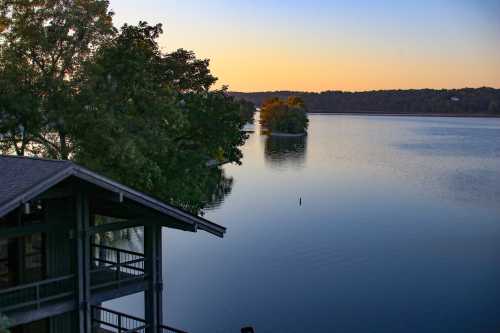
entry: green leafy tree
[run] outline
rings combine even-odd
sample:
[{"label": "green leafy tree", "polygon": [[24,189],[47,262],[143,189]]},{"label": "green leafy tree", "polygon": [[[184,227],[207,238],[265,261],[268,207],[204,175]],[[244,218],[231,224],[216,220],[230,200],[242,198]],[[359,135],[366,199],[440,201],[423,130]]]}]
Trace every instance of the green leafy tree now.
[{"label": "green leafy tree", "polygon": [[62,159],[73,159],[93,170],[189,210],[196,212],[230,191],[232,181],[218,168],[209,168],[206,163],[211,160],[240,163],[241,155],[239,148],[247,137],[241,130],[245,122],[241,115],[241,105],[223,89],[212,92],[211,88],[217,79],[209,71],[209,60],[196,58],[193,52],[181,49],[171,53],[162,53],[157,41],[162,32],[162,25],[151,26],[141,21],[137,26],[125,25],[119,31],[113,27],[108,1],[100,0],[0,0],[0,148],[3,152],[21,155],[33,155]]},{"label": "green leafy tree", "polygon": [[164,55],[162,59],[165,75],[164,80],[169,82],[176,91],[183,92],[207,92],[213,84],[217,81],[217,78],[212,75],[209,69],[210,60],[206,59],[197,59],[193,51],[178,49],[177,51]]},{"label": "green leafy tree", "polygon": [[94,59],[85,64],[80,83],[81,91],[79,102],[83,111],[75,119],[74,135],[76,148],[75,159],[94,170],[103,172],[134,187],[148,192],[161,194],[165,185],[164,181],[170,167],[179,154],[176,138],[180,136],[185,125],[185,118],[177,104],[175,94],[162,79],[161,64],[161,56],[156,40],[161,32],[161,25],[151,27],[142,21],[138,26],[124,25],[119,35],[98,51]]},{"label": "green leafy tree", "polygon": [[42,122],[42,116],[39,110],[41,101],[36,92],[37,88],[31,68],[23,59],[18,59],[9,53],[0,53],[0,151],[6,153],[12,153],[23,156],[27,153],[36,153],[36,145],[33,144],[38,140],[34,133],[37,133],[41,126]]},{"label": "green leafy tree", "polygon": [[249,101],[247,101],[243,99],[242,99],[238,101],[240,108],[240,115],[242,120],[247,123],[253,123],[254,121],[254,117],[256,110],[255,104]]},{"label": "green leafy tree", "polygon": [[215,159],[221,162],[225,161],[238,162],[242,156],[239,147],[245,143],[246,135],[241,131],[244,123],[241,118],[240,113],[240,105],[231,97],[227,95],[225,90],[219,90],[200,95],[191,93],[182,96],[185,113],[188,118],[188,127],[185,132],[186,136],[182,138],[183,147],[204,158]]},{"label": "green leafy tree", "polygon": [[11,81],[20,75],[30,77],[27,87],[32,101],[23,111],[24,115],[19,117],[19,106],[11,100],[3,106],[2,126],[8,126],[12,119],[17,119],[20,130],[4,131],[3,148],[8,150],[5,144],[12,143],[11,149],[22,155],[24,149],[19,149],[19,143],[23,146],[37,147],[46,156],[65,159],[69,158],[72,152],[73,144],[69,128],[74,113],[80,111],[75,108],[74,98],[78,91],[75,86],[74,78],[78,75],[82,64],[91,57],[94,53],[115,31],[112,24],[112,13],[108,10],[109,2],[102,0],[43,0],[37,1],[15,0],[1,0],[0,5],[0,51],[2,64],[16,63],[24,68],[22,73],[12,74],[12,66],[6,68],[0,73],[2,82],[8,86],[17,86],[17,81]]},{"label": "green leafy tree", "polygon": [[[74,120],[75,159],[88,167],[134,187],[196,213],[209,202],[214,193],[228,193],[227,189],[222,191],[218,188],[219,181],[224,184],[233,184],[217,169],[207,168],[207,161],[214,159],[222,161],[239,162],[242,154],[238,147],[244,143],[245,135],[241,131],[243,124],[240,116],[238,103],[224,91],[199,91],[196,83],[192,89],[174,88],[178,80],[169,76],[171,72],[165,64],[169,55],[162,54],[156,41],[162,32],[161,25],[150,26],[144,21],[137,26],[124,25],[119,34],[100,49],[92,60],[84,64],[80,81],[80,93],[78,100],[82,110]],[[200,72],[188,70],[178,75],[185,76],[185,72]]]}]

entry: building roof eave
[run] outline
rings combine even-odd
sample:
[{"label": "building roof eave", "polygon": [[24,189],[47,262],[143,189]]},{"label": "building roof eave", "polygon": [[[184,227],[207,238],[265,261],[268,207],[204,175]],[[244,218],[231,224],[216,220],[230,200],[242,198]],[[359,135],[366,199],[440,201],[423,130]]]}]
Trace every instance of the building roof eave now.
[{"label": "building roof eave", "polygon": [[15,197],[11,198],[0,204],[0,217],[4,216],[13,210],[35,198],[59,183],[72,176],[99,187],[118,194],[122,197],[138,203],[143,206],[152,209],[161,214],[174,219],[186,225],[186,230],[196,231],[200,229],[219,237],[223,237],[226,231],[226,228],[195,215],[172,206],[145,194],[77,165],[72,162],[59,162],[66,163],[66,166],[35,184],[25,191]]}]

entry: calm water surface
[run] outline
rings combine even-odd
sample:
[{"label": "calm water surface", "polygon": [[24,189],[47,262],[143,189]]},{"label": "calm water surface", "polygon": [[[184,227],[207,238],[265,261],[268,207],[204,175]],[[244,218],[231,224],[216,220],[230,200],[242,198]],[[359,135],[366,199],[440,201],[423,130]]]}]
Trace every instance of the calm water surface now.
[{"label": "calm water surface", "polygon": [[[206,217],[229,228],[227,235],[222,241],[201,232],[196,234],[165,230],[164,261],[166,323],[193,332],[238,332],[243,325],[254,325],[257,333],[274,332],[498,332],[500,328],[500,119],[486,119],[312,115],[308,138],[270,138],[254,132],[243,149],[243,166],[225,166],[227,175],[235,179],[232,191],[219,206],[206,212]],[[114,308],[141,315],[142,296],[138,295],[111,304]]]}]

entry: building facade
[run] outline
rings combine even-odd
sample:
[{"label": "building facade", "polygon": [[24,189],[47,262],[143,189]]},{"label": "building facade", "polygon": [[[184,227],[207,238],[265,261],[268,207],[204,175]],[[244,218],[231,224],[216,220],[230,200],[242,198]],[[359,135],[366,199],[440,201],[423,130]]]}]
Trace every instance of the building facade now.
[{"label": "building facade", "polygon": [[[152,333],[183,332],[164,325],[162,292],[163,288],[162,265],[162,227],[194,232],[202,230],[222,238],[226,228],[159,201],[70,162],[17,157],[0,156],[0,312],[8,317],[11,333],[108,332],[139,332]],[[140,318],[103,308],[103,302],[133,294],[144,291],[145,318]],[[141,232],[143,251],[136,252],[111,246],[103,241],[108,233],[119,234],[132,228]]]}]

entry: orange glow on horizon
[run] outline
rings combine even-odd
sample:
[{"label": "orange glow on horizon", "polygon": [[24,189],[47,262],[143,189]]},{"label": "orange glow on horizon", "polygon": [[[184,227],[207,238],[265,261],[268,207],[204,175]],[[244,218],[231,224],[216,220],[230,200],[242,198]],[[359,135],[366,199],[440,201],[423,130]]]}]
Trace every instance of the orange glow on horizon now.
[{"label": "orange glow on horizon", "polygon": [[328,1],[320,0],[282,2],[258,0],[250,2],[238,0],[215,0],[211,2],[162,0],[146,0],[138,7],[135,0],[111,0],[111,8],[116,12],[115,23],[119,27],[123,22],[136,23],[143,19],[150,23],[163,22],[165,33],[160,40],[163,51],[171,51],[181,48],[195,51],[198,57],[210,59],[212,73],[219,78],[217,86],[228,85],[230,90],[244,92],[278,90],[318,91],[333,90],[358,91],[391,89],[490,87],[500,88],[500,21],[495,13],[500,12],[500,3],[450,0],[422,0],[417,3],[392,0],[362,0],[358,2],[335,0]]}]

